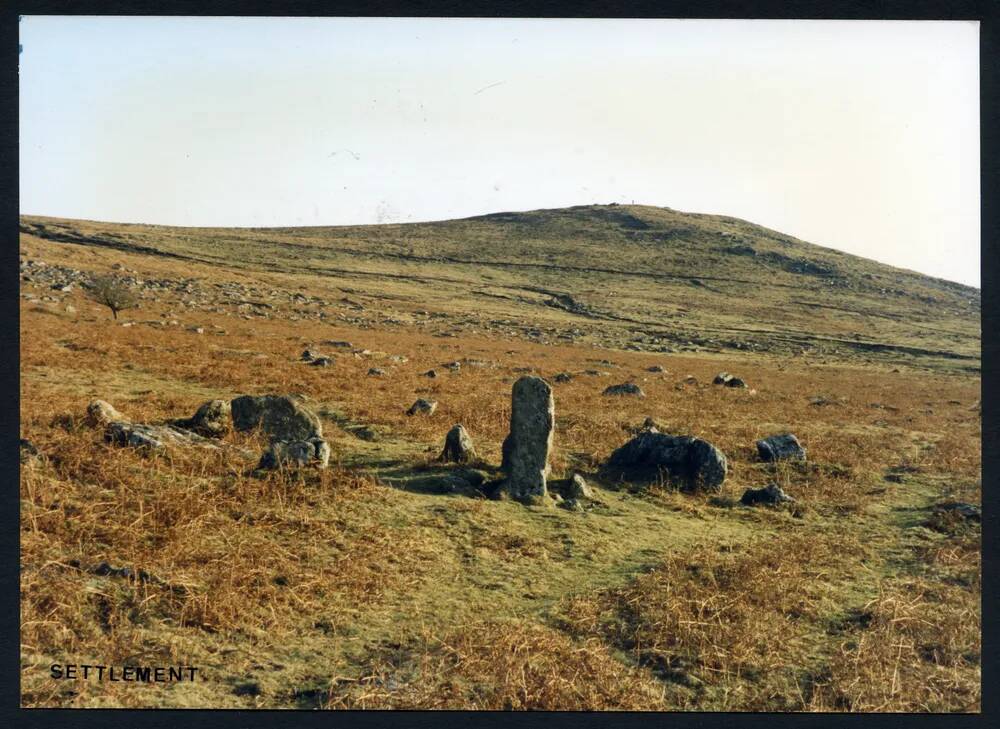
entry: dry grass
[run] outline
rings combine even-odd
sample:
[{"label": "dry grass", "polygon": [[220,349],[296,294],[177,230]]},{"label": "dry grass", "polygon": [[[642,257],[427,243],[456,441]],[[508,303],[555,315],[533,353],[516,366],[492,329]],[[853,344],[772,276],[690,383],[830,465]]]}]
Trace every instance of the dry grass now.
[{"label": "dry grass", "polygon": [[[64,298],[78,314],[51,303],[21,307],[21,431],[46,457],[24,465],[20,480],[22,700],[24,706],[327,706],[331,707],[967,711],[979,706],[979,531],[923,529],[931,502],[948,498],[979,500],[981,419],[969,406],[979,398],[979,379],[968,375],[745,355],[665,355],[597,349],[586,344],[548,345],[466,331],[456,340],[404,325],[357,326],[329,317],[325,322],[281,309],[249,321],[229,304],[191,310],[170,294],[143,303],[131,327],[114,326],[107,315],[75,291]],[[486,462],[496,463],[508,423],[510,387],[524,366],[544,375],[575,372],[572,382],[555,385],[557,424],[554,476],[591,471],[649,415],[673,432],[704,436],[728,454],[731,472],[719,498],[658,492],[639,496],[600,488],[603,506],[585,514],[398,490],[385,485],[429,472],[447,429],[463,422]],[[138,422],[190,415],[201,402],[242,392],[303,393],[321,414],[335,453],[330,470],[254,477],[249,463],[232,452],[190,451],[151,457],[109,447],[81,421],[88,401],[103,397]],[[203,665],[205,682],[162,689],[48,680],[49,662]],[[757,462],[753,440],[785,429],[796,433],[809,451],[809,464],[774,467]],[[114,254],[22,237],[30,256],[107,268]],[[121,259],[154,275],[199,275],[212,282],[252,275],[121,253]],[[776,480],[798,500],[793,511],[733,507],[745,489]],[[333,367],[310,367],[297,360],[303,347],[328,339],[346,339],[376,355],[339,354]],[[163,582],[141,582],[87,571],[102,561],[147,572]],[[601,397],[604,386],[626,380],[639,383],[648,396],[642,401]],[[746,378],[755,392],[706,385],[720,369]],[[404,415],[416,396],[439,400],[432,418]],[[387,435],[372,443],[350,434],[360,424],[376,426]],[[230,435],[226,442],[258,451],[262,444],[252,436]],[[440,366],[455,359],[487,362],[451,373]],[[255,272],[269,286],[295,282]],[[385,378],[368,377],[371,365],[389,370]],[[689,372],[702,384],[680,384]]]}]

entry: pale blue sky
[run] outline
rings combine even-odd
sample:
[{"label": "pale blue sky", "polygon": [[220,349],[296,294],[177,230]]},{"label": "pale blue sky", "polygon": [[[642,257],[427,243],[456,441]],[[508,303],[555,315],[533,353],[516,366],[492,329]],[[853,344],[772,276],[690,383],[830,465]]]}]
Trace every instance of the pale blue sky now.
[{"label": "pale blue sky", "polygon": [[22,213],[128,222],[214,226],[325,225],[446,219],[490,212],[618,201],[738,216],[828,247],[979,286],[979,155],[978,24],[970,22],[477,20],[441,19],[123,18],[30,16],[20,23],[20,203]]}]

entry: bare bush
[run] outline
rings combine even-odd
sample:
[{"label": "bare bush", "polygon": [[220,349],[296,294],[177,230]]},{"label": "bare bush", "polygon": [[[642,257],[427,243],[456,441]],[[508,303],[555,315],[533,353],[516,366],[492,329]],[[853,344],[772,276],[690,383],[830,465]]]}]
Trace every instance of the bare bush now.
[{"label": "bare bush", "polygon": [[100,276],[93,280],[88,290],[88,295],[91,300],[110,309],[116,321],[118,317],[118,312],[138,307],[139,301],[136,294],[129,285],[120,279],[110,276]]}]

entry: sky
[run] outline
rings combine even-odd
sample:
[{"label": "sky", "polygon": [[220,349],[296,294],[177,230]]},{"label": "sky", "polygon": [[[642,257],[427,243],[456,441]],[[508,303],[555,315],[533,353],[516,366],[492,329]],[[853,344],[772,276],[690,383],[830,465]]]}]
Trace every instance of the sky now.
[{"label": "sky", "polygon": [[23,214],[192,226],[294,226],[441,220],[493,212],[615,202],[735,216],[832,248],[969,285],[980,286],[978,22],[913,21],[612,20],[217,18],[26,16],[20,22],[20,209]]}]

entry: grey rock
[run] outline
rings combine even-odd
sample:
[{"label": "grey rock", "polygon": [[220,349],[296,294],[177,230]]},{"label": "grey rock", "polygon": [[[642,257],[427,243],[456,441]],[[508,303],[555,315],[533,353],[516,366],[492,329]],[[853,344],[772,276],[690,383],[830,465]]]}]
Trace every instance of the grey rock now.
[{"label": "grey rock", "polygon": [[713,380],[713,384],[720,385],[726,385],[734,376],[726,372],[719,372]]},{"label": "grey rock", "polygon": [[603,469],[604,473],[612,477],[638,481],[655,481],[663,478],[687,490],[719,491],[727,475],[727,460],[724,454],[709,442],[690,436],[672,436],[650,430],[639,434],[612,453]]},{"label": "grey rock", "polygon": [[806,460],[806,451],[800,444],[796,436],[790,433],[771,436],[757,441],[756,445],[760,459],[769,462],[784,460]]},{"label": "grey rock", "polygon": [[647,368],[647,371],[653,373],[664,373],[668,371],[660,365],[654,365]]},{"label": "grey rock", "polygon": [[324,345],[335,348],[353,348],[353,344],[351,342],[340,340],[325,340],[323,343]]},{"label": "grey rock", "polygon": [[576,499],[594,499],[594,494],[593,490],[586,481],[580,474],[574,474],[570,480],[568,485],[567,492],[569,498]]},{"label": "grey rock", "polygon": [[112,445],[158,451],[170,446],[194,446],[212,448],[218,448],[211,441],[191,432],[182,430],[169,425],[138,424],[126,422],[112,422],[107,425],[104,435],[105,440]]},{"label": "grey rock", "polygon": [[552,447],[554,426],[554,404],[551,387],[542,378],[535,376],[524,376],[515,382],[512,389],[512,398],[510,430],[502,445],[502,460],[501,469],[506,476],[504,489],[513,499],[538,503],[547,495],[546,480],[550,472],[549,456]]},{"label": "grey rock", "polygon": [[415,401],[407,411],[407,415],[412,416],[420,414],[421,415],[433,415],[437,408],[438,403],[435,401],[431,401],[421,398]]},{"label": "grey rock", "polygon": [[560,372],[553,377],[554,381],[558,383],[564,383],[568,382],[572,380],[572,376],[568,373],[564,372]]},{"label": "grey rock", "polygon": [[642,398],[646,395],[639,386],[633,383],[622,383],[624,384],[613,385],[608,387],[603,391],[603,395],[608,396],[633,396]]},{"label": "grey rock", "polygon": [[224,436],[230,430],[231,414],[231,407],[228,401],[216,399],[203,403],[191,418],[173,420],[171,424],[182,429],[191,431],[203,436],[217,438]]},{"label": "grey rock", "polygon": [[436,378],[437,374],[435,370],[431,369],[424,373],[424,377],[425,376],[429,378]]},{"label": "grey rock", "polygon": [[326,441],[318,437],[314,437],[307,440],[283,441],[273,441],[263,453],[258,465],[258,469],[272,470],[282,468],[294,468],[315,465],[324,468],[328,465],[330,454],[330,447]]},{"label": "grey rock", "polygon": [[736,388],[746,388],[748,387],[744,380],[738,377],[732,376],[729,380],[725,382],[725,387]]},{"label": "grey rock", "polygon": [[292,397],[276,395],[254,396],[245,395],[233,399],[230,404],[234,428],[238,431],[245,432],[259,428],[274,440],[306,440],[315,436],[322,436],[322,427],[318,417]]},{"label": "grey rock", "polygon": [[776,505],[780,503],[793,502],[796,500],[788,495],[776,484],[772,483],[763,488],[757,489],[747,489],[740,499],[740,503],[747,506],[764,505]]},{"label": "grey rock", "polygon": [[301,353],[300,360],[308,362],[314,360],[320,356],[317,352],[307,348]]},{"label": "grey rock", "polygon": [[89,403],[87,410],[86,423],[92,427],[96,427],[105,426],[113,422],[129,422],[129,419],[123,415],[111,405],[105,401],[98,399]]},{"label": "grey rock", "polygon": [[447,433],[443,450],[438,460],[448,462],[466,463],[475,458],[475,450],[472,440],[465,428],[461,424],[457,424]]},{"label": "grey rock", "polygon": [[380,368],[373,367],[369,369],[367,374],[370,376],[384,376],[387,374],[385,370]]},{"label": "grey rock", "polygon": [[333,365],[333,359],[329,357],[325,356],[316,357],[308,363],[312,366],[323,367],[327,367]]}]

